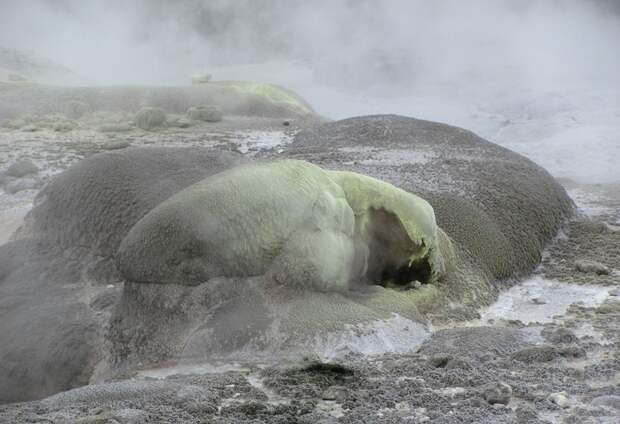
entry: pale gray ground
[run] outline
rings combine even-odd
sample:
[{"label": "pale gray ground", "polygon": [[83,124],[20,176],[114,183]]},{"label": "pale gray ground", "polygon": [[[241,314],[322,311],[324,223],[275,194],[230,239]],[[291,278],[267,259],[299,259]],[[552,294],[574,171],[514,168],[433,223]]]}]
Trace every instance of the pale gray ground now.
[{"label": "pale gray ground", "polygon": [[[444,322],[417,352],[369,357],[351,355],[331,364],[316,362],[312,358],[295,364],[231,366],[232,370],[216,372],[209,368],[189,370],[190,375],[173,375],[161,380],[135,375],[128,379],[68,391],[40,401],[0,406],[0,422],[107,423],[173,422],[204,423],[250,422],[313,423],[348,422],[527,423],[551,422],[580,423],[615,423],[620,409],[620,279],[617,268],[620,262],[618,220],[620,214],[618,188],[613,185],[590,187],[564,181],[566,188],[590,216],[582,215],[570,221],[562,233],[547,250],[537,274],[562,282],[600,287],[611,293],[601,305],[588,307],[575,304],[553,321],[540,324],[498,320],[454,325]],[[259,131],[265,131],[274,139],[289,140],[295,126],[288,126],[289,136],[282,132],[281,122],[248,120],[247,129],[253,131],[239,135],[237,124],[226,129],[205,124],[189,129],[170,129],[154,132],[131,130],[128,135],[111,136],[94,130],[60,132],[44,129],[34,132],[6,129],[1,134],[3,169],[17,159],[32,159],[41,170],[33,178],[46,182],[48,177],[78,159],[99,151],[113,139],[122,141],[116,148],[124,148],[127,139],[133,144],[217,146],[226,150],[236,150],[253,139],[262,141]],[[3,214],[11,214],[15,206],[27,209],[36,189],[3,195]],[[584,274],[575,270],[575,259],[593,259],[611,267],[611,275]],[[356,152],[371,166],[377,155]],[[531,298],[532,305],[545,309],[545,299]],[[424,163],[428,157],[405,158],[411,163]],[[10,176],[3,181],[4,187],[16,180]],[[595,195],[585,200],[579,191]],[[109,293],[118,293],[118,287],[112,286]],[[400,156],[391,159],[396,163],[405,159]],[[498,382],[510,386],[510,393]],[[208,137],[211,131],[223,134]],[[333,155],[320,160],[328,163]]]}]

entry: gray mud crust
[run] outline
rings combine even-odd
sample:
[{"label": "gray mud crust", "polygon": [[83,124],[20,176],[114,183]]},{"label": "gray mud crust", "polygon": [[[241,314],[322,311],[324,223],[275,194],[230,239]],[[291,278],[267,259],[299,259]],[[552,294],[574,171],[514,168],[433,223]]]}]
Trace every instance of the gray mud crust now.
[{"label": "gray mud crust", "polygon": [[211,174],[241,163],[242,156],[232,152],[187,148],[143,148],[125,150],[95,155],[79,163],[60,175],[40,193],[16,241],[0,247],[0,322],[2,342],[0,348],[0,403],[41,397],[87,383],[96,365],[102,358],[103,329],[109,319],[114,305],[119,301],[122,284],[111,259],[126,232],[148,211],[174,193]]},{"label": "gray mud crust", "polygon": [[[617,358],[617,323],[599,321],[603,315],[617,319],[620,315],[620,301],[590,311],[573,311],[572,318],[590,314],[592,323],[609,337],[612,345],[600,346],[587,336],[558,339],[550,336],[558,332],[557,324],[526,326],[515,323],[506,326],[453,328],[439,331],[415,352],[407,354],[387,354],[375,357],[352,356],[333,362],[321,362],[311,357],[274,366],[248,366],[222,373],[178,374],[161,379],[141,377],[83,387],[55,395],[40,401],[0,407],[0,422],[50,422],[59,423],[88,422],[202,423],[388,423],[427,422],[453,424],[470,422],[518,424],[559,422],[568,423],[616,423],[619,393],[617,382],[620,369]],[[535,350],[555,352],[523,361],[523,353]],[[121,421],[127,415],[139,417],[140,421]],[[605,357],[600,355],[611,351],[616,353]],[[563,325],[564,335],[571,330]],[[568,351],[581,353],[568,355]]]}]

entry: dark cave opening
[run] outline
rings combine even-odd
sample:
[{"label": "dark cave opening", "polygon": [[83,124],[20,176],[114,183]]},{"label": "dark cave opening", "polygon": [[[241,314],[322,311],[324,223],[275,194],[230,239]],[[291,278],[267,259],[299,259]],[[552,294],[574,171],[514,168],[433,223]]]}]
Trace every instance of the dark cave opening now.
[{"label": "dark cave opening", "polygon": [[415,243],[410,239],[397,216],[393,213],[384,209],[370,209],[368,213],[368,221],[366,237],[366,243],[368,247],[368,256],[366,277],[370,284],[403,289],[415,287],[416,281],[422,284],[428,283],[431,277],[432,269],[427,257],[422,258],[410,263],[410,258],[424,246]]},{"label": "dark cave opening", "polygon": [[389,285],[402,286],[406,286],[413,282],[417,281],[423,284],[427,283],[430,279],[431,273],[431,266],[425,258],[424,260],[414,263],[410,266],[406,264],[398,268],[392,268],[388,267],[384,268],[381,274],[381,280],[380,284],[384,286]]}]

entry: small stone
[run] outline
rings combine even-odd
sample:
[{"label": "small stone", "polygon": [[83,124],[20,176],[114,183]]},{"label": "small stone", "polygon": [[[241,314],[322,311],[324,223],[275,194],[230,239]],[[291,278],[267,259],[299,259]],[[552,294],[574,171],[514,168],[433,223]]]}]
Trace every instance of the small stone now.
[{"label": "small stone", "polygon": [[202,73],[200,74],[196,74],[192,76],[192,85],[196,85],[205,84],[212,80],[212,75],[208,73]]},{"label": "small stone", "polygon": [[543,305],[547,303],[547,302],[540,298],[533,298],[531,299],[532,303],[533,303],[537,305]]},{"label": "small stone", "polygon": [[102,149],[107,150],[117,150],[129,147],[131,144],[129,141],[125,140],[120,140],[116,141],[113,141],[102,145]]},{"label": "small stone", "polygon": [[204,396],[204,391],[201,387],[194,385],[189,385],[183,387],[177,391],[176,396],[176,403],[179,404],[185,403],[190,401],[194,401],[201,400]]},{"label": "small stone", "polygon": [[540,346],[533,346],[525,348],[515,352],[511,355],[512,359],[527,363],[534,362],[548,362],[552,361],[560,356],[560,354],[557,349],[553,346],[549,345],[542,345]]},{"label": "small stone", "polygon": [[611,224],[607,222],[604,222],[605,231],[606,230],[609,232],[619,232],[620,230],[620,226]]},{"label": "small stone", "polygon": [[593,273],[599,275],[609,275],[611,271],[608,267],[596,261],[588,260],[575,260],[575,266],[576,270],[585,273]]},{"label": "small stone", "polygon": [[515,413],[517,420],[518,424],[524,424],[537,421],[538,420],[538,416],[535,408],[530,405],[526,404],[522,404],[516,408]]},{"label": "small stone", "polygon": [[78,119],[86,114],[91,112],[91,106],[87,103],[82,101],[72,100],[67,103],[65,110],[67,116],[72,119]]},{"label": "small stone", "polygon": [[438,355],[434,355],[430,357],[428,361],[433,367],[438,368],[443,368],[447,366],[447,365],[453,358],[451,355],[439,354]]},{"label": "small stone", "polygon": [[20,178],[28,175],[35,174],[39,172],[39,168],[29,159],[25,159],[23,160],[19,160],[10,165],[5,172],[6,175],[13,177]]},{"label": "small stone", "polygon": [[599,314],[616,314],[620,313],[620,302],[614,300],[613,302],[609,302],[602,305],[596,309],[596,313]]},{"label": "small stone", "polygon": [[114,123],[110,124],[106,124],[99,127],[99,131],[102,132],[126,132],[130,131],[134,128],[133,127],[127,123]]},{"label": "small stone", "polygon": [[558,351],[559,355],[564,358],[571,359],[579,359],[586,358],[587,354],[585,350],[581,347],[577,346],[569,346],[565,347],[561,347]]},{"label": "small stone", "polygon": [[147,107],[141,109],[135,116],[135,122],[136,126],[144,130],[151,130],[160,127],[164,126],[166,122],[166,115],[164,111],[159,108]]},{"label": "small stone", "polygon": [[107,413],[102,413],[100,414],[87,416],[76,419],[73,423],[76,424],[121,424],[117,420],[112,417]]},{"label": "small stone", "polygon": [[417,409],[416,407],[414,411],[416,415],[425,415],[427,412],[427,408],[423,407],[418,407]]},{"label": "small stone", "polygon": [[472,365],[467,361],[459,358],[455,358],[455,359],[450,360],[446,366],[446,369],[456,369],[467,370],[472,369]]},{"label": "small stone", "polygon": [[330,386],[321,395],[323,400],[327,400],[341,402],[345,400],[347,392],[346,388],[342,386]]},{"label": "small stone", "polygon": [[52,129],[57,132],[67,132],[72,130],[75,129],[75,125],[73,122],[66,120],[58,120],[52,124]]},{"label": "small stone", "polygon": [[179,118],[170,122],[169,125],[173,127],[182,128],[189,128],[192,124],[192,123],[189,119],[185,118]]},{"label": "small stone", "polygon": [[23,119],[17,118],[13,118],[15,119],[5,120],[2,124],[3,127],[8,129],[15,130],[22,128],[26,123]]},{"label": "small stone", "polygon": [[422,287],[422,283],[421,282],[417,280],[414,280],[408,283],[406,288],[409,289],[418,289]]},{"label": "small stone", "polygon": [[218,409],[217,404],[212,401],[202,401],[198,402],[191,402],[185,405],[185,410],[191,413],[196,414],[204,415],[213,414],[217,413]]},{"label": "small stone", "polygon": [[290,126],[290,121],[283,121],[282,125],[285,126]]},{"label": "small stone", "polygon": [[547,399],[551,402],[555,404],[564,409],[569,407],[570,403],[568,398],[566,392],[557,392],[549,395]]},{"label": "small stone", "polygon": [[409,403],[407,402],[397,402],[395,406],[396,411],[396,415],[400,417],[405,417],[410,416],[411,412],[411,407]]},{"label": "small stone", "polygon": [[22,75],[15,73],[11,73],[13,72],[9,73],[7,77],[8,81],[13,82],[27,82],[29,81],[28,78]]},{"label": "small stone", "polygon": [[240,404],[237,408],[239,411],[246,415],[257,415],[267,410],[267,406],[263,403],[255,401],[249,401]]},{"label": "small stone", "polygon": [[14,194],[21,191],[28,190],[36,189],[41,187],[42,183],[40,180],[31,178],[19,178],[21,179],[14,180],[10,182],[5,186],[5,190],[10,194]]},{"label": "small stone", "polygon": [[145,424],[149,422],[149,417],[147,412],[139,409],[127,408],[125,409],[117,410],[110,415],[121,424]]},{"label": "small stone", "polygon": [[437,390],[443,395],[449,397],[453,399],[458,396],[467,393],[466,389],[462,387],[447,387],[445,388]]},{"label": "small stone", "polygon": [[223,117],[221,110],[215,106],[208,106],[201,106],[191,107],[187,110],[187,114],[190,119],[208,122],[214,122],[221,121]]},{"label": "small stone", "polygon": [[495,383],[490,383],[485,386],[483,390],[483,396],[486,401],[491,405],[496,404],[500,404],[507,405],[510,401],[512,394],[512,388],[508,384],[501,382]]},{"label": "small stone", "polygon": [[102,293],[101,293],[94,298],[90,303],[90,307],[98,311],[103,310],[117,303],[120,297],[120,293],[117,291],[107,291]]},{"label": "small stone", "polygon": [[591,404],[595,406],[601,406],[611,408],[620,411],[620,396],[614,395],[602,395],[604,396],[599,396],[591,400]]},{"label": "small stone", "polygon": [[577,342],[578,340],[577,336],[570,330],[563,327],[561,327],[547,334],[544,334],[546,339],[550,342],[556,344],[568,344]]}]

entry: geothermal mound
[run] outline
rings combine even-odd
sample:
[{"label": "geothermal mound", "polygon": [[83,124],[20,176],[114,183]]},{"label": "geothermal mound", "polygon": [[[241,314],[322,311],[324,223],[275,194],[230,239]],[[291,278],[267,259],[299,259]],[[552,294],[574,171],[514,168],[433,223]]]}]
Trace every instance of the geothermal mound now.
[{"label": "geothermal mound", "polygon": [[[0,85],[0,119],[9,119],[26,114],[48,115],[65,113],[73,115],[73,106],[79,103],[82,108],[90,112],[105,111],[136,113],[144,107],[158,108],[166,113],[185,114],[188,109],[205,105],[217,107],[220,114],[269,118],[316,118],[315,112],[309,104],[298,95],[282,87],[264,83],[240,81],[219,81],[191,86],[167,87],[125,86],[91,87],[61,87],[30,84],[10,85]],[[202,112],[202,117],[192,119],[204,119],[206,112]]]},{"label": "geothermal mound", "polygon": [[557,232],[562,222],[572,211],[572,204],[565,191],[546,171],[528,159],[509,150],[489,142],[466,130],[444,124],[394,115],[379,115],[352,118],[320,125],[300,132],[284,153],[288,157],[308,160],[323,167],[353,171],[384,180],[402,189],[422,196],[433,206],[438,224],[454,240],[464,247],[495,279],[530,273],[539,262],[543,247]]},{"label": "geothermal mound", "polygon": [[0,401],[6,402],[41,397],[140,366],[155,365],[168,360],[250,359],[293,356],[337,344],[339,335],[360,327],[370,332],[376,322],[394,322],[413,331],[424,331],[423,320],[429,316],[468,320],[497,294],[498,281],[529,273],[540,259],[541,251],[573,208],[565,192],[545,171],[528,160],[459,128],[397,116],[370,116],[329,123],[301,132],[281,154],[251,163],[238,153],[194,148],[137,148],[95,155],[66,170],[42,191],[17,241],[0,247],[0,297],[2,301],[0,343]]}]

